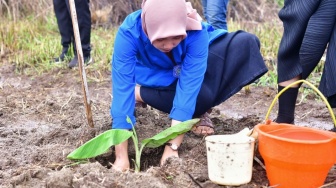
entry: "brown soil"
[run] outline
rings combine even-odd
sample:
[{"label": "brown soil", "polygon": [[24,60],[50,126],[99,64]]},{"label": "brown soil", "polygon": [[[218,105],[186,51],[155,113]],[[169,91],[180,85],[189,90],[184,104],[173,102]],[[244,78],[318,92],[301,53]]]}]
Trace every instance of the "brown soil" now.
[{"label": "brown soil", "polygon": [[[16,74],[14,66],[3,62],[0,65],[0,187],[159,187],[222,187],[211,182],[208,177],[205,143],[204,139],[197,137],[191,133],[187,133],[180,152],[180,159],[170,159],[166,165],[160,167],[159,162],[162,152],[162,147],[154,149],[148,148],[144,149],[141,162],[141,173],[136,173],[132,171],[122,173],[111,170],[111,164],[114,160],[114,153],[113,148],[107,153],[81,164],[69,160],[65,157],[72,151],[90,139],[111,128],[111,120],[109,112],[111,101],[111,87],[110,72],[105,72],[98,81],[89,79],[88,84],[92,105],[94,128],[88,127],[84,106],[79,71],[62,68],[55,68],[52,72],[38,76],[27,76]],[[235,133],[246,127],[252,128],[259,123],[263,122],[268,108],[276,93],[273,87],[254,86],[250,86],[251,92],[242,91],[215,108],[211,115],[212,120],[215,124],[216,134],[230,134]],[[297,106],[296,124],[328,128],[333,126],[328,111],[320,100],[316,100],[314,95],[306,98]],[[167,127],[170,121],[166,114],[149,108],[137,109],[137,131],[140,140],[150,137]],[[262,158],[256,149],[255,155],[261,162],[254,161],[252,179],[250,183],[237,187],[268,187],[268,181],[265,170],[262,166]],[[329,173],[325,181],[325,187],[335,187],[336,171],[335,166]],[[130,141],[130,159],[135,157],[134,150]],[[275,117],[276,107],[274,107],[271,118]]]}]

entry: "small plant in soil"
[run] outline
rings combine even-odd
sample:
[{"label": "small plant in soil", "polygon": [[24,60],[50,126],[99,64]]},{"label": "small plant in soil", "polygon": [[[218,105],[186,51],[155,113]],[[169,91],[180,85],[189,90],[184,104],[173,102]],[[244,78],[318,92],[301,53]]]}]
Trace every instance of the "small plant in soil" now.
[{"label": "small plant in soil", "polygon": [[140,162],[142,150],[146,147],[151,148],[155,148],[161,146],[170,140],[175,138],[179,135],[187,132],[191,130],[194,125],[200,120],[198,119],[194,119],[182,122],[174,126],[168,128],[160,132],[151,138],[147,138],[141,141],[140,148],[139,145],[139,141],[133,124],[129,117],[126,118],[127,122],[133,125],[132,131],[121,129],[113,129],[106,131],[90,140],[72,152],[67,156],[68,159],[75,160],[85,159],[92,158],[107,152],[111,146],[117,145],[127,140],[131,137],[133,141],[136,155],[133,161],[135,164],[135,172],[140,172]]}]

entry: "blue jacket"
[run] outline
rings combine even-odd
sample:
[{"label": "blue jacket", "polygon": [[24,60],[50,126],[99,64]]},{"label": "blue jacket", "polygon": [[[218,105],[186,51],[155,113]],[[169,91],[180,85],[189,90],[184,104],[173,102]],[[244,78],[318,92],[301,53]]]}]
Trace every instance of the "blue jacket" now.
[{"label": "blue jacket", "polygon": [[[136,84],[149,87],[163,87],[168,86],[178,79],[174,101],[170,114],[170,118],[181,121],[185,121],[191,119],[193,115],[196,103],[196,99],[202,83],[207,66],[208,48],[209,44],[215,39],[228,32],[225,30],[215,30],[208,24],[202,22],[202,30],[192,31],[187,31],[187,37],[177,46],[172,51],[175,63],[165,54],[157,49],[152,45],[141,27],[141,9],[130,14],[121,25],[117,33],[114,44],[114,50],[112,58],[112,93],[113,97],[112,101],[111,114],[113,121],[113,129],[132,129],[132,125],[126,122],[126,117],[129,116],[134,126],[135,122],[134,112],[135,100],[134,88]],[[173,69],[176,64],[182,66],[179,77],[173,75]]]}]

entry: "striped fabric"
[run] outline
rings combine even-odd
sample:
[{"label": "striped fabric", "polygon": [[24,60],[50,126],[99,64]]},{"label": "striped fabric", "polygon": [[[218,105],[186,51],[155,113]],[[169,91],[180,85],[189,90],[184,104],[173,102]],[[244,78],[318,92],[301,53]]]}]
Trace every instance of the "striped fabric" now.
[{"label": "striped fabric", "polygon": [[319,62],[327,47],[327,56],[319,88],[324,95],[328,97],[332,96],[336,97],[336,0],[285,0],[284,6],[279,13],[279,17],[283,23],[284,31],[278,53],[278,82],[282,82],[301,75],[304,80],[310,75]]}]

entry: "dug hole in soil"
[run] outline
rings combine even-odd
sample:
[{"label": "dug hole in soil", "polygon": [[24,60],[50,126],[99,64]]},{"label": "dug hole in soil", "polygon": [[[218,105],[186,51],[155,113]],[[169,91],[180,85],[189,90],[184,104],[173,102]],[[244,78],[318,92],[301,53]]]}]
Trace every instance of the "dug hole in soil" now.
[{"label": "dug hole in soil", "polygon": [[[204,138],[198,137],[188,132],[181,147],[179,159],[170,159],[165,166],[160,167],[159,163],[163,148],[144,148],[141,158],[141,173],[135,173],[131,170],[123,173],[112,170],[111,165],[114,160],[114,153],[113,146],[107,153],[81,163],[67,159],[66,156],[85,142],[111,128],[110,108],[111,102],[111,87],[110,72],[106,71],[98,80],[93,81],[89,79],[88,85],[95,128],[90,128],[87,124],[79,71],[62,68],[56,68],[49,73],[38,76],[26,76],[15,73],[15,66],[0,61],[0,187],[147,187],[208,187],[212,188],[229,186],[220,186],[211,182],[208,177],[207,157]],[[275,87],[265,87],[250,85],[250,92],[244,89],[214,109],[210,116],[215,125],[216,134],[232,134],[238,132],[246,127],[252,128],[256,125],[263,122],[268,109],[276,93]],[[314,96],[308,96],[298,103],[296,114],[296,124],[326,129],[332,128],[333,124],[328,111],[324,104]],[[170,122],[168,115],[151,108],[137,108],[137,124],[136,128],[139,140],[153,136],[169,126]],[[255,156],[260,162],[254,161],[252,179],[250,183],[236,187],[268,187],[268,181],[261,157],[256,149]],[[335,187],[336,172],[335,165],[330,171],[325,181],[325,187]],[[130,160],[135,158],[133,143],[130,140]],[[272,110],[271,118],[275,118],[277,107]],[[87,75],[91,76],[96,73],[88,68]]]}]

